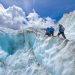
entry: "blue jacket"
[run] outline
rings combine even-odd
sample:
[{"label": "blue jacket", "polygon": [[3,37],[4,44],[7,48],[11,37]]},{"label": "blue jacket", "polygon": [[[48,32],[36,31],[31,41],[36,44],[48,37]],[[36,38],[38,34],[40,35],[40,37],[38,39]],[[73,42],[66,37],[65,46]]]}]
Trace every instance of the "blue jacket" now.
[{"label": "blue jacket", "polygon": [[59,26],[59,32],[63,32],[65,31],[61,28],[64,26],[60,25]]},{"label": "blue jacket", "polygon": [[56,30],[52,27],[50,27],[49,30],[50,32],[54,32],[52,31]]}]

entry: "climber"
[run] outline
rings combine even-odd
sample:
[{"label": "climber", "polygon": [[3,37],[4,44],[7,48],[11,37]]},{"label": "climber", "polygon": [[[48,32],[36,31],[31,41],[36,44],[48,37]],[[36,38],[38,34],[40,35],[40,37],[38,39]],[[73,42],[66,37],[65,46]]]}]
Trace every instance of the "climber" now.
[{"label": "climber", "polygon": [[54,36],[54,30],[55,30],[51,25],[50,29],[49,26],[46,30],[46,35],[50,36]]},{"label": "climber", "polygon": [[46,30],[46,34],[45,35],[51,36],[50,35],[49,26]]},{"label": "climber", "polygon": [[59,24],[59,29],[58,38],[60,34],[62,35],[65,40],[66,38],[64,33],[65,29],[63,26],[63,25]]},{"label": "climber", "polygon": [[55,30],[52,26],[49,28],[50,34],[50,36],[54,36],[54,32]]}]

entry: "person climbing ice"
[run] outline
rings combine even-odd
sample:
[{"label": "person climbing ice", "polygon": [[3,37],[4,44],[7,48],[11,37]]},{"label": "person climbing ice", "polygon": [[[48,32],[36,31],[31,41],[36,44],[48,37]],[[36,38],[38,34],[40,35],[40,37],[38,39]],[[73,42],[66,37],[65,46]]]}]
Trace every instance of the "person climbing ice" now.
[{"label": "person climbing ice", "polygon": [[54,36],[54,32],[55,30],[52,26],[49,28],[50,32],[50,36]]},{"label": "person climbing ice", "polygon": [[50,29],[49,26],[46,30],[46,35],[50,36],[54,36],[54,32],[55,30],[51,25]]},{"label": "person climbing ice", "polygon": [[51,36],[50,35],[49,26],[47,29],[46,27],[46,31],[45,35]]},{"label": "person climbing ice", "polygon": [[66,38],[64,33],[65,29],[63,26],[63,25],[59,24],[59,27],[58,38],[60,34],[62,35],[65,40]]}]

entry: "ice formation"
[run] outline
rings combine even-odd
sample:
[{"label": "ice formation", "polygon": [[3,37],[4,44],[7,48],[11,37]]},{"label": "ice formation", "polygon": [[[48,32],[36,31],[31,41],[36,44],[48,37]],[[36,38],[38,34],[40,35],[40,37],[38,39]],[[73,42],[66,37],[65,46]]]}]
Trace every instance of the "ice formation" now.
[{"label": "ice formation", "polygon": [[[0,7],[0,41],[0,75],[75,75],[75,40],[74,35],[70,35],[70,33],[68,36],[69,31],[67,29],[66,32],[65,32],[68,39],[69,36],[69,41],[62,39],[64,38],[54,37],[49,37],[45,36],[45,29],[44,31],[41,27],[45,28],[51,25],[55,26],[52,20],[48,17],[44,20],[44,19],[39,17],[37,13],[34,11],[30,14],[29,15],[29,16],[25,18],[24,16],[25,16],[24,12],[19,8],[15,6],[11,7],[10,7],[7,9],[5,9],[1,4]],[[73,17],[70,19],[74,18],[74,14],[73,15],[72,14],[72,13],[65,16],[58,22],[61,23],[65,26],[66,30],[67,28],[71,29],[71,34],[74,30],[73,27],[75,26],[74,24],[74,20],[69,22],[68,23],[69,19],[67,18]],[[21,25],[25,25],[21,23],[23,22],[21,21],[25,21],[27,23],[28,27],[26,25],[26,28],[21,30],[20,29],[18,30],[16,29],[20,28]],[[20,23],[18,28],[15,27],[16,24],[18,26],[19,19],[20,21]],[[15,21],[11,20],[13,19],[12,16],[14,16]],[[12,26],[13,21],[15,24],[13,25]],[[13,11],[13,10],[15,10],[14,14]],[[3,13],[7,12],[6,13],[6,14]],[[15,28],[16,30],[13,29]],[[36,17],[37,15],[37,19]],[[71,23],[71,27],[70,25]],[[69,24],[69,28],[68,26]],[[20,16],[20,19],[19,18]]]},{"label": "ice formation", "polygon": [[66,34],[67,38],[71,40],[75,40],[75,31],[74,33],[75,29],[75,11],[71,12],[67,14],[65,14],[64,13],[63,18],[58,22],[64,25],[66,29]]}]

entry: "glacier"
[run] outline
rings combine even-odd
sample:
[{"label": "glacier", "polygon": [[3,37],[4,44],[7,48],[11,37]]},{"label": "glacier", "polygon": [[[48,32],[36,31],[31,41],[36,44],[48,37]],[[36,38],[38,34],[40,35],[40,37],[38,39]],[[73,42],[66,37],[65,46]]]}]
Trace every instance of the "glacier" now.
[{"label": "glacier", "polygon": [[[14,5],[6,9],[4,8],[2,4],[0,4],[0,75],[75,75],[75,32],[74,34],[75,28],[75,21],[74,17],[75,15],[75,11],[68,14],[65,14],[61,20],[56,24],[53,21],[50,17],[46,17],[45,19],[41,18],[35,10],[33,8],[33,11],[27,16],[21,8]],[[69,41],[62,39],[64,38],[58,37],[49,37],[45,35],[45,29],[43,29],[52,26],[56,27],[55,28],[55,35],[57,35],[58,31],[58,25],[59,23],[64,25],[65,29],[65,34],[67,38]],[[25,22],[24,24],[22,23]]]},{"label": "glacier", "polygon": [[0,51],[0,75],[75,75],[75,70],[74,72],[75,68],[75,41],[67,41],[62,38],[54,37],[48,37],[44,35],[45,31],[41,29],[29,28],[29,27],[25,29],[22,31],[18,30],[14,30],[7,28],[9,29],[5,28],[0,28],[0,48],[1,46]]}]

